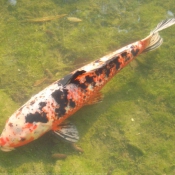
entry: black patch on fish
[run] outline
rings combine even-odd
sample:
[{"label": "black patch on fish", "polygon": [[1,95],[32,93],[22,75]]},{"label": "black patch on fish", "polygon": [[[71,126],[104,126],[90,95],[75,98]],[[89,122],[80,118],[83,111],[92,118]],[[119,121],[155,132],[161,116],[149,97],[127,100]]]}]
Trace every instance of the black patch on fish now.
[{"label": "black patch on fish", "polygon": [[80,84],[79,80],[72,80],[72,83],[77,85]]},{"label": "black patch on fish", "polygon": [[106,72],[105,72],[107,77],[109,77],[110,71],[110,67],[107,67],[106,65]]},{"label": "black patch on fish", "polygon": [[70,82],[76,85],[84,90],[88,87],[87,86],[85,83],[80,83],[80,81],[78,80],[73,80]]},{"label": "black patch on fish", "polygon": [[115,65],[116,65],[116,69],[117,71],[120,67],[120,64],[118,60],[119,58],[119,56],[118,55],[114,57],[111,62],[112,63]]},{"label": "black patch on fish", "polygon": [[58,117],[59,117],[63,116],[66,112],[65,108],[68,104],[68,98],[67,100],[68,91],[67,89],[63,89],[63,91],[59,90],[54,91],[51,95],[52,95],[52,96],[59,106],[59,108],[56,108],[55,111]]},{"label": "black patch on fish", "polygon": [[103,67],[98,69],[95,71],[96,76],[97,75],[98,76],[102,74],[103,72],[104,67],[103,69]]},{"label": "black patch on fish", "polygon": [[79,87],[83,89],[86,89],[87,87],[88,86],[84,83],[80,83],[82,84],[78,84]]},{"label": "black patch on fish", "polygon": [[43,113],[41,114],[37,112],[36,111],[33,115],[32,113],[29,114],[25,117],[26,123],[30,123],[37,122],[47,123],[48,121],[47,116],[46,118],[46,113]]},{"label": "black patch on fish", "polygon": [[75,106],[76,105],[74,101],[71,100],[73,99],[70,99],[69,104],[73,109]]},{"label": "black patch on fish", "polygon": [[[124,58],[125,62],[126,62],[130,60],[130,55],[129,57],[127,52],[124,52],[120,55]],[[133,53],[132,52],[132,54],[133,54]],[[137,54],[137,53],[136,52],[136,54]]]},{"label": "black patch on fish", "polygon": [[87,87],[88,86],[84,83],[79,83],[81,82],[77,79],[76,78],[81,75],[85,73],[87,71],[82,70],[80,71],[78,71],[74,73],[69,82],[70,83],[74,84],[83,89],[84,91]]},{"label": "black patch on fish", "polygon": [[56,116],[57,114],[58,118],[64,115],[66,112],[65,108],[61,107],[60,108],[56,108],[55,110]]},{"label": "black patch on fish", "polygon": [[[87,84],[90,84],[94,87],[96,84],[96,82],[94,80],[94,76],[88,76],[90,75],[86,76],[86,80]],[[87,86],[88,86],[89,85],[87,85]]]},{"label": "black patch on fish", "polygon": [[124,58],[128,57],[127,56],[127,52],[124,52],[120,55]]},{"label": "black patch on fish", "polygon": [[133,46],[131,46],[131,50],[132,48],[131,52],[133,56],[136,56],[138,54],[139,50],[140,49],[135,49],[135,47]]},{"label": "black patch on fish", "polygon": [[131,57],[129,56],[127,57],[126,57],[125,61],[127,61],[131,60]]},{"label": "black patch on fish", "polygon": [[[114,62],[113,64],[114,60],[111,62],[107,62],[107,64],[100,68],[95,71],[95,73],[98,77],[99,76],[104,73],[105,73],[107,77],[109,77],[110,71],[110,70],[113,66]],[[94,85],[95,87],[95,84]]]},{"label": "black patch on fish", "polygon": [[56,102],[60,105],[60,103],[64,103],[65,104],[66,103],[67,105],[68,99],[67,101],[68,90],[67,89],[63,89],[61,92],[61,90],[57,90],[52,93],[52,95]]},{"label": "black patch on fish", "polygon": [[47,103],[45,102],[40,102],[39,105],[40,105],[39,109],[42,110],[43,107],[46,106]]},{"label": "black patch on fish", "polygon": [[71,78],[69,82],[70,83],[74,83],[75,79],[80,75],[84,74],[86,71],[84,70],[80,70],[82,71],[76,71]]},{"label": "black patch on fish", "polygon": [[90,84],[95,80],[92,79],[94,78],[88,75],[87,77],[86,75],[86,81],[89,85]]}]

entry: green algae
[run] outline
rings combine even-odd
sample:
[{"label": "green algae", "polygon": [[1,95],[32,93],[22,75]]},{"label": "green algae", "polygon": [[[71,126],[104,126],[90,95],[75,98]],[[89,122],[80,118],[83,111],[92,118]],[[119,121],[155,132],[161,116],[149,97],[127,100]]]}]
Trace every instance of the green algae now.
[{"label": "green algae", "polygon": [[[49,133],[37,140],[12,152],[7,153],[1,152],[0,157],[0,173],[7,174],[37,173],[48,174],[118,174],[123,175],[127,174],[134,175],[171,174],[175,173],[174,149],[175,139],[174,135],[175,123],[174,115],[175,95],[174,89],[175,47],[174,43],[175,41],[174,27],[167,29],[161,33],[164,39],[163,45],[155,51],[140,56],[135,67],[129,66],[116,76],[109,83],[102,91],[104,95],[104,100],[96,105],[84,107],[70,118],[76,125],[80,133],[80,140],[77,144],[83,148],[84,153],[80,154],[73,150],[68,143],[66,143],[61,140],[57,140]],[[175,13],[175,1],[164,2],[160,0],[148,1],[129,1],[125,0],[113,1],[101,0],[95,1],[49,0],[43,0],[42,2],[38,0],[27,2],[23,0],[17,2],[17,6],[12,6],[8,4],[7,0],[0,1],[0,24],[1,28],[0,33],[0,126],[2,130],[6,120],[15,110],[33,95],[41,90],[50,83],[46,82],[36,87],[33,86],[36,81],[48,76],[45,72],[47,68],[53,75],[53,79],[58,79],[75,69],[112,51],[132,42],[145,37],[156,26],[158,22],[166,18],[168,9]],[[58,15],[67,14],[71,17],[76,17],[81,19],[82,23],[71,23],[65,18],[54,21],[46,22],[38,24],[24,23],[22,21],[35,18]],[[50,155],[57,152],[64,153],[69,155],[66,160],[53,160]]]}]

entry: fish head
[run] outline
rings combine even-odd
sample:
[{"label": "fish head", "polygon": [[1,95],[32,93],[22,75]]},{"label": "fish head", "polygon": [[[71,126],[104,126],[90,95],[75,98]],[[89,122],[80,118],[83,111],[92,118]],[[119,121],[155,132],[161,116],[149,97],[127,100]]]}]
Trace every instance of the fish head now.
[{"label": "fish head", "polygon": [[30,120],[26,121],[26,114],[25,116],[22,112],[19,116],[19,110],[11,116],[7,121],[5,126],[0,137],[0,148],[2,151],[6,151],[6,152],[14,150],[17,147],[22,146],[38,138],[50,130],[50,125],[47,121],[47,123],[38,122]]}]

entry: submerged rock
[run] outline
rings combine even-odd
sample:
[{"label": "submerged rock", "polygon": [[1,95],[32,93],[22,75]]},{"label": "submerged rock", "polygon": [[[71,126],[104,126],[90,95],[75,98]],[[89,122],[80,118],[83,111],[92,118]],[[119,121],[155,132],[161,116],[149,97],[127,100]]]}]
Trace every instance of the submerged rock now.
[{"label": "submerged rock", "polygon": [[8,1],[10,4],[15,6],[17,2],[17,0],[8,0]]},{"label": "submerged rock", "polygon": [[167,13],[168,16],[173,17],[174,17],[174,13],[172,11],[168,10]]}]

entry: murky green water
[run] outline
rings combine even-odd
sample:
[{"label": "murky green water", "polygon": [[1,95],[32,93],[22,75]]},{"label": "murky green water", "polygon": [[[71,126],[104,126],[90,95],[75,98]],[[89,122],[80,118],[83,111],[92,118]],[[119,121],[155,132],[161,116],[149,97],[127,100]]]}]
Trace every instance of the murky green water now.
[{"label": "murky green water", "polygon": [[[104,99],[101,103],[83,108],[72,117],[72,121],[77,125],[81,138],[78,144],[84,149],[84,153],[80,154],[76,152],[66,143],[60,140],[56,140],[49,134],[27,145],[9,153],[0,152],[0,174],[21,174],[25,173],[48,174],[80,174],[133,175],[175,175],[175,148],[175,138],[174,134],[175,126],[174,108],[175,102],[175,93],[174,89],[175,83],[175,25],[160,33],[164,40],[163,45],[155,51],[141,55],[129,66],[122,71],[103,89]],[[123,46],[147,36],[151,30],[163,19],[171,17],[175,14],[175,1],[171,0],[165,2],[161,0],[96,0],[41,0],[17,0],[17,5],[12,5],[6,0],[0,0],[0,130],[2,131],[6,120],[15,110],[32,96],[48,85],[53,81],[62,77],[73,70],[83,65]],[[66,160],[53,160],[50,154],[59,152],[70,155]],[[44,22],[44,17],[56,16],[56,15],[68,14],[64,17]],[[83,21],[79,22],[67,19],[67,17],[75,17]],[[37,19],[41,22],[32,22],[28,19]]]}]

